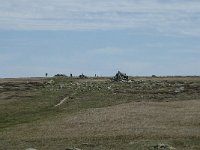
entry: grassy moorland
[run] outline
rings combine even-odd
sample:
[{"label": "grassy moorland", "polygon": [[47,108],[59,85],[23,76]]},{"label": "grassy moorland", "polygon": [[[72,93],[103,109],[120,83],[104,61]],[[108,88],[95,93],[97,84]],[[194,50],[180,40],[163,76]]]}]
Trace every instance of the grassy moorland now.
[{"label": "grassy moorland", "polygon": [[160,77],[156,78],[146,77],[132,77],[130,82],[113,82],[107,78],[90,78],[86,79],[70,78],[32,78],[10,79],[0,79],[0,149],[5,150],[24,150],[31,147],[40,150],[64,150],[69,147],[76,147],[82,150],[143,150],[160,149],[155,146],[160,143],[170,146],[164,149],[191,150],[200,150],[200,77]]}]

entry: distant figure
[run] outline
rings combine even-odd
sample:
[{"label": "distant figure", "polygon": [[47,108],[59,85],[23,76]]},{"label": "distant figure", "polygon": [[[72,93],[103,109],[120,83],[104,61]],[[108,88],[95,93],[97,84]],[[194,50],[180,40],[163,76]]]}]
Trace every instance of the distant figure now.
[{"label": "distant figure", "polygon": [[73,76],[71,73],[70,75],[71,79]]},{"label": "distant figure", "polygon": [[45,73],[46,78],[48,75],[48,73]]},{"label": "distant figure", "polygon": [[95,77],[97,77],[97,75],[95,73]]}]

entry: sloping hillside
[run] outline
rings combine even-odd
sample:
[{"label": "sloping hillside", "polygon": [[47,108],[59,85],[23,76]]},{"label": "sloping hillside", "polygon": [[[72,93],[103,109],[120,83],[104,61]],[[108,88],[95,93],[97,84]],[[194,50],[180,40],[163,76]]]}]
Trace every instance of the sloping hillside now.
[{"label": "sloping hillside", "polygon": [[69,147],[76,147],[85,150],[104,150],[111,149],[115,150],[122,149],[139,149],[143,150],[150,149],[156,149],[156,144],[163,143],[177,149],[189,150],[187,149],[195,150],[200,149],[199,139],[200,131],[200,78],[196,77],[162,78],[148,78],[134,77],[128,82],[114,82],[107,78],[91,78],[87,79],[65,78],[41,78],[19,79],[0,79],[0,149],[25,149],[31,147],[39,150],[52,149],[65,149]]}]

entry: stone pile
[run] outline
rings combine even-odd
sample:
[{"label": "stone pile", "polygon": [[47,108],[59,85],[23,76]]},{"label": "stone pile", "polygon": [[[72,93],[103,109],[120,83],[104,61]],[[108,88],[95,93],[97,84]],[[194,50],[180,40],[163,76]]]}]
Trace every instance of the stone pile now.
[{"label": "stone pile", "polygon": [[121,73],[119,70],[113,78],[114,81],[128,81],[128,77],[125,73]]},{"label": "stone pile", "polygon": [[154,146],[152,146],[148,149],[151,150],[177,150],[175,148],[166,144],[160,143]]}]

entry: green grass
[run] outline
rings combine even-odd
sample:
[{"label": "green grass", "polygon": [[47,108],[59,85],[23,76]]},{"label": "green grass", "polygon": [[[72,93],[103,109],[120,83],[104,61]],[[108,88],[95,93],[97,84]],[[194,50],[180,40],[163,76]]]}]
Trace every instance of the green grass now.
[{"label": "green grass", "polygon": [[[26,92],[26,94],[33,93],[35,94],[30,97],[20,97],[20,92],[18,94],[14,101],[1,105],[0,110],[0,129],[19,124],[31,122],[42,119],[45,119],[63,112],[68,112],[70,113],[82,110],[82,109],[95,108],[105,107],[133,101],[156,101],[185,100],[196,99],[200,98],[199,87],[200,81],[196,82],[190,81],[179,81],[178,84],[174,81],[164,81],[166,82],[152,80],[140,81],[136,80],[132,83],[114,83],[108,80],[106,81],[96,82],[85,80],[65,78],[53,78],[55,84],[44,87],[22,91],[21,93]],[[55,109],[54,105],[67,96],[70,96],[73,95],[68,101],[59,107]],[[178,93],[174,93],[175,89],[181,86],[185,87],[185,91]],[[64,88],[60,89],[60,84],[64,84],[66,86]],[[195,89],[191,86],[195,84]],[[109,90],[109,86],[111,89]]]},{"label": "green grass", "polygon": [[2,106],[1,105],[0,114],[0,128],[7,128],[5,127],[13,126],[19,124],[31,122],[41,119],[51,116],[56,115],[54,114],[59,113],[59,110],[54,108],[53,107],[54,103],[59,99],[59,95],[53,94],[47,94],[44,90],[44,93],[41,89],[42,92],[38,94],[31,98],[18,98],[20,99],[9,103]]}]

